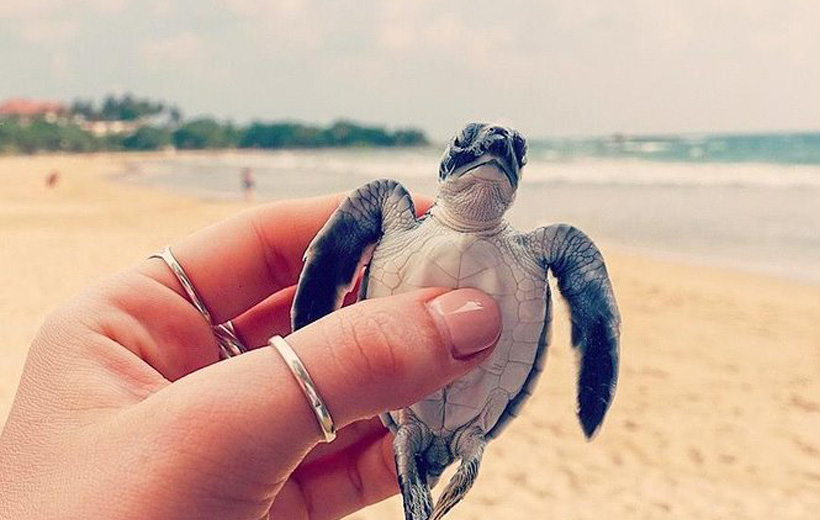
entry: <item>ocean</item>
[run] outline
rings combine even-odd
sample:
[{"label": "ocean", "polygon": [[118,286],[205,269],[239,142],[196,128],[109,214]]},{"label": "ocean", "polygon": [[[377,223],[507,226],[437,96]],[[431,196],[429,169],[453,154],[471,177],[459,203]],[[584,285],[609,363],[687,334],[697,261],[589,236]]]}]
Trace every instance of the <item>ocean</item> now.
[{"label": "ocean", "polygon": [[[820,133],[797,134],[636,137],[576,138],[530,141],[529,164],[524,168],[517,198],[508,218],[521,230],[556,222],[570,222],[607,247],[616,247],[672,259],[737,268],[816,284],[820,283]],[[124,181],[149,184],[210,199],[241,198],[240,169],[251,168],[257,183],[257,201],[311,196],[349,190],[379,177],[393,177],[415,192],[435,194],[439,158],[444,145],[434,147],[409,149],[348,149],[257,152],[234,151],[176,155],[137,162],[119,176]]]}]

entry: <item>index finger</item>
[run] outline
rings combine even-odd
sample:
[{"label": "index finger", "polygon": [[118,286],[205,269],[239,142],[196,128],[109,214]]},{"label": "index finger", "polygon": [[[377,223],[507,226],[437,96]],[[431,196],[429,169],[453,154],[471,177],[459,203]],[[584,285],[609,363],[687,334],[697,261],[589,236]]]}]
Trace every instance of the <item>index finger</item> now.
[{"label": "index finger", "polygon": [[[221,323],[244,312],[275,292],[296,283],[302,266],[302,257],[310,242],[347,194],[336,194],[322,197],[275,202],[250,210],[193,234],[172,246],[173,253],[186,272],[216,323]],[[170,270],[160,262],[145,262],[139,270],[184,296],[184,291]],[[427,211],[431,203],[425,196],[415,200],[417,212]]]}]

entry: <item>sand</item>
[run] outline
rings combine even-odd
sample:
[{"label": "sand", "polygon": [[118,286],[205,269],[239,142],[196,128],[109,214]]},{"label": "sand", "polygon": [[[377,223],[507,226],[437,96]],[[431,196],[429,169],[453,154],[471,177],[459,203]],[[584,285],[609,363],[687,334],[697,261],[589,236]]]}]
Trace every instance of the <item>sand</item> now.
[{"label": "sand", "polygon": [[[659,519],[817,519],[820,511],[820,288],[724,269],[660,261],[606,247],[605,251],[624,319],[621,377],[616,401],[598,438],[586,444],[574,415],[574,357],[568,345],[566,314],[559,304],[554,341],[543,381],[519,420],[488,448],[477,484],[468,498],[449,515],[453,519]],[[240,210],[239,202],[210,203],[153,189],[110,182],[105,175],[124,170],[135,156],[0,158],[0,320],[4,336],[0,349],[0,425],[8,413],[30,341],[49,311],[84,286],[141,259],[176,238]],[[401,519],[400,501],[393,499],[350,517],[357,520]],[[63,174],[56,190],[46,190],[43,178],[54,167]]]}]

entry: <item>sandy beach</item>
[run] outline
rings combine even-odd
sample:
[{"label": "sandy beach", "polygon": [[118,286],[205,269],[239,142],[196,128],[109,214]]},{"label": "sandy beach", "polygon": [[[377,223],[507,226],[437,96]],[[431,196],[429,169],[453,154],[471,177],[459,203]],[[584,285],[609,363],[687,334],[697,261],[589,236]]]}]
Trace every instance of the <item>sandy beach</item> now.
[{"label": "sandy beach", "polygon": [[[820,287],[736,271],[657,260],[607,247],[605,253],[624,320],[621,374],[616,401],[598,438],[586,444],[574,414],[575,374],[564,306],[557,305],[556,328],[545,376],[521,418],[489,446],[477,484],[466,500],[447,517],[453,519],[675,519],[814,520],[820,505]],[[89,283],[140,260],[169,242],[241,209],[239,202],[207,202],[146,187],[111,182],[106,175],[123,171],[135,156],[101,156],[0,158],[0,316],[4,337],[0,350],[0,426],[8,413],[30,342],[48,312]],[[395,498],[350,517],[358,520],[401,519],[401,503]],[[44,178],[54,167],[62,173],[56,189],[46,190]]]}]

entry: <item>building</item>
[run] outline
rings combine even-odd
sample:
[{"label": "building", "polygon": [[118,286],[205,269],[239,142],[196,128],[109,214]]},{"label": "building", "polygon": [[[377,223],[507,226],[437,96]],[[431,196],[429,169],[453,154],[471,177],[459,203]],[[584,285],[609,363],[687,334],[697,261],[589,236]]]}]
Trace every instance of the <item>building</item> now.
[{"label": "building", "polygon": [[54,123],[65,119],[68,114],[68,110],[66,106],[60,103],[47,101],[41,101],[19,98],[13,98],[0,103],[0,118],[14,118],[26,123],[38,118],[42,118],[49,122]]},{"label": "building", "polygon": [[75,118],[75,123],[85,130],[99,137],[110,135],[132,134],[145,124],[142,120],[130,121],[110,120],[88,121],[81,118]]}]

